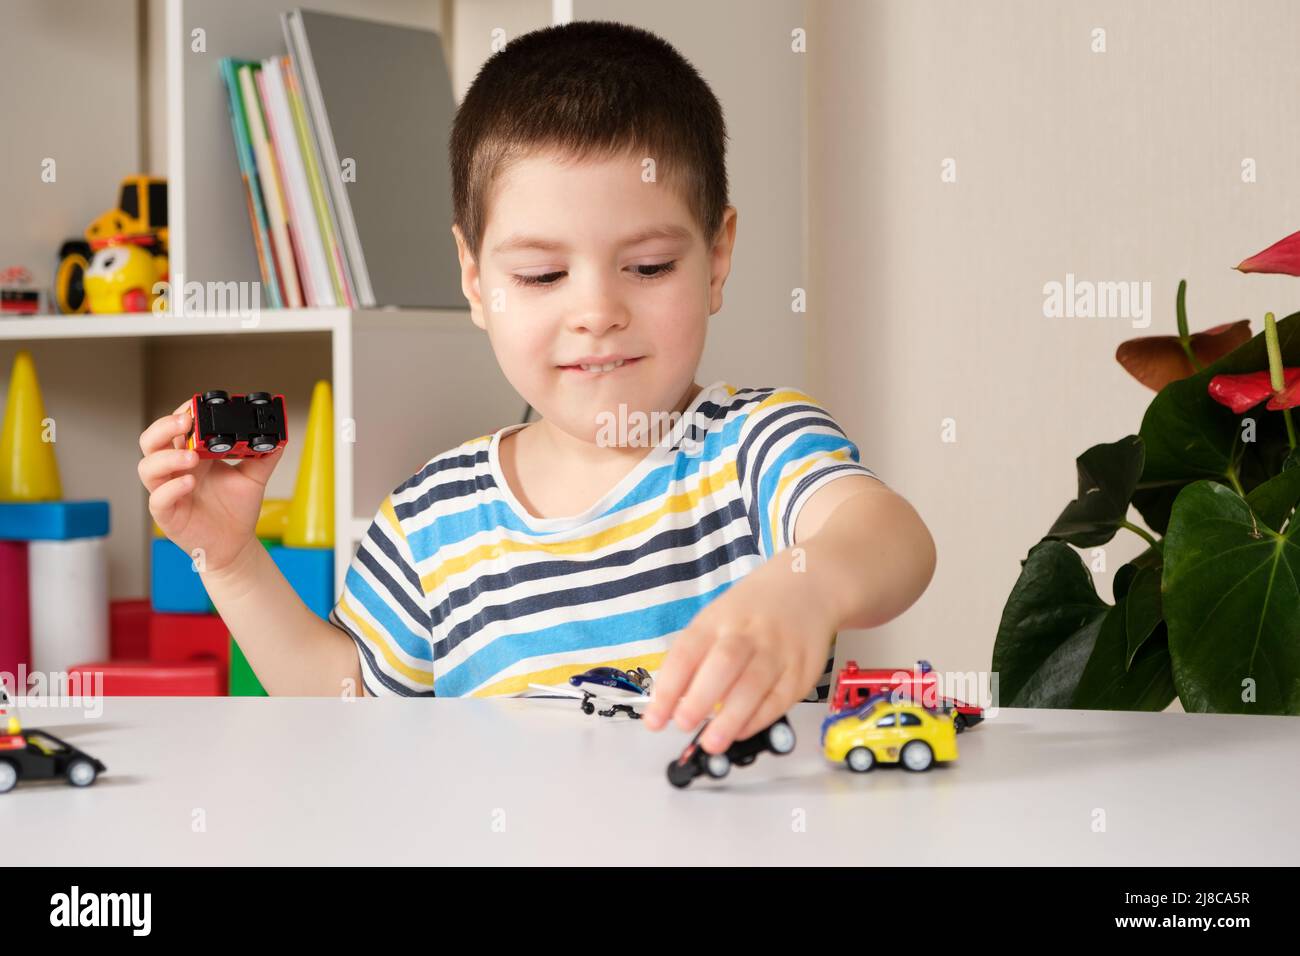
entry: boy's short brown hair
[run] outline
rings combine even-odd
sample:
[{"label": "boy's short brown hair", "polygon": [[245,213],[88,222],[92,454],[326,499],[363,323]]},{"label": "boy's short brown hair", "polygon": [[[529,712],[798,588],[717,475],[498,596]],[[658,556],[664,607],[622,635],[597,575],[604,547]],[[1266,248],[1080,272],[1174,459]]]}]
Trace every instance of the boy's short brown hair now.
[{"label": "boy's short brown hair", "polygon": [[609,21],[577,21],[530,32],[512,41],[483,65],[457,111],[449,144],[455,221],[478,262],[486,224],[488,200],[493,182],[514,161],[548,149],[575,160],[630,154],[655,160],[656,179],[676,184],[708,242],[717,235],[728,200],[725,122],[720,104],[696,69],[660,36],[636,27]]}]

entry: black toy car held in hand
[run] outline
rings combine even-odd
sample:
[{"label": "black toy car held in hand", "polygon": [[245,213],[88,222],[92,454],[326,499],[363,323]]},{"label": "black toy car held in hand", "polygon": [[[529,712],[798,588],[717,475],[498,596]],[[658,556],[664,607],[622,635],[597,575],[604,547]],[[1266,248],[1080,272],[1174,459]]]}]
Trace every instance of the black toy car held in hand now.
[{"label": "black toy car held in hand", "polygon": [[0,794],[9,791],[21,780],[65,778],[72,786],[87,787],[94,783],[98,775],[107,769],[103,763],[48,732],[34,729],[21,734],[0,736]]},{"label": "black toy car held in hand", "polygon": [[787,718],[782,716],[770,726],[748,738],[734,742],[723,754],[709,754],[700,747],[699,741],[708,725],[707,721],[684,750],[679,758],[668,765],[667,772],[669,781],[674,787],[685,788],[695,777],[706,774],[715,779],[726,777],[732,765],[745,766],[753,762],[760,753],[770,751],[780,756],[793,751],[796,742],[795,733]]},{"label": "black toy car held in hand", "polygon": [[197,452],[200,458],[214,459],[247,458],[262,458],[287,444],[287,423],[283,395],[266,392],[253,392],[233,395],[221,390],[211,390],[192,396],[191,403],[192,429],[187,440],[187,447]]}]

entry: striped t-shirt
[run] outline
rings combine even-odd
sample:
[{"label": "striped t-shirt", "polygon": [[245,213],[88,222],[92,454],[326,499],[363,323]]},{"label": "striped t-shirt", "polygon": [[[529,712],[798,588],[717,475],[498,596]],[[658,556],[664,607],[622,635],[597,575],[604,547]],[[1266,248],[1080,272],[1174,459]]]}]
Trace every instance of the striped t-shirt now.
[{"label": "striped t-shirt", "polygon": [[[828,413],[807,395],[793,388],[738,388],[719,382],[702,389],[680,419],[681,427],[665,437],[614,487],[581,515],[538,519],[519,504],[503,475],[498,456],[500,438],[523,425],[511,425],[463,444],[432,459],[385,498],[357,551],[330,619],[357,642],[365,691],[373,695],[479,696],[527,694],[530,682],[555,684],[595,666],[657,670],[673,640],[699,610],[782,548],[789,547],[799,510],[813,492],[839,476],[874,473],[859,463],[859,451]],[[825,699],[831,660],[810,699]],[[827,635],[832,659],[834,635]]]}]

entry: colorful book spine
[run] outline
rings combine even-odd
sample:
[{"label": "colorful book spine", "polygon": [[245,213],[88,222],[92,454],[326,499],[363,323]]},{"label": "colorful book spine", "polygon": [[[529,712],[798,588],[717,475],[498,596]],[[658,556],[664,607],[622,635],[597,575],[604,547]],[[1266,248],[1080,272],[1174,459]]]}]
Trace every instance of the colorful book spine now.
[{"label": "colorful book spine", "polygon": [[304,304],[310,306],[322,305],[316,289],[303,213],[294,185],[290,159],[286,154],[286,147],[274,92],[270,79],[270,61],[264,61],[261,68],[253,74],[262,108],[270,153],[284,201],[286,222]]},{"label": "colorful book spine", "polygon": [[219,63],[220,73],[226,87],[228,104],[237,158],[244,187],[264,290],[271,308],[282,308],[283,304],[273,261],[269,228],[257,166],[250,139],[237,70],[245,64],[231,58],[223,58]]},{"label": "colorful book spine", "polygon": [[321,175],[318,150],[304,105],[295,67],[290,57],[283,57],[281,63],[284,83],[305,167],[311,195],[337,301],[352,308],[356,308],[356,298],[333,221],[333,213]]},{"label": "colorful book spine", "polygon": [[304,237],[317,305],[331,308],[344,301],[336,284],[331,266],[330,255],[317,203],[313,197],[307,161],[307,151],[295,119],[286,80],[286,57],[277,57],[265,62],[263,73],[267,79],[267,88],[272,100],[276,124],[277,145],[282,162],[289,170],[290,192],[301,220],[301,232]]},{"label": "colorful book spine", "polygon": [[278,275],[281,284],[285,307],[301,308],[304,304],[290,237],[285,201],[266,130],[264,115],[254,79],[255,66],[245,65],[239,68],[238,72],[250,133],[264,194]]}]

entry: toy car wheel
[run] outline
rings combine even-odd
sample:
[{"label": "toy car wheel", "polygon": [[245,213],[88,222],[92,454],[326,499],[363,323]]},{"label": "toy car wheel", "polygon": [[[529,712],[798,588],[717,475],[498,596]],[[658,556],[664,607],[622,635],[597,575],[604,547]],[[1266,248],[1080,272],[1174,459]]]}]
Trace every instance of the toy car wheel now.
[{"label": "toy car wheel", "polygon": [[769,743],[773,751],[778,754],[786,754],[793,750],[795,743],[795,733],[788,723],[782,721],[772,726],[769,731]]},{"label": "toy car wheel", "polygon": [[97,773],[95,766],[91,761],[85,758],[76,758],[68,766],[66,772],[67,781],[74,786],[81,787],[89,786],[94,783]]},{"label": "toy car wheel", "polygon": [[18,771],[16,767],[12,762],[0,760],[0,793],[8,792],[17,784],[18,778]]},{"label": "toy car wheel", "polygon": [[927,743],[919,740],[913,740],[905,745],[901,754],[901,762],[906,769],[918,772],[930,769],[934,759],[933,752]]},{"label": "toy car wheel", "polygon": [[269,436],[261,435],[257,435],[250,438],[249,445],[253,451],[261,453],[270,452],[275,450],[277,446],[276,440]]},{"label": "toy car wheel", "polygon": [[871,770],[875,763],[874,755],[870,749],[865,747],[857,747],[850,750],[845,758],[846,765],[854,772],[863,773]]},{"label": "toy car wheel", "polygon": [[669,782],[675,787],[680,788],[684,788],[689,785],[694,776],[689,765],[683,766],[680,760],[674,760],[668,765],[667,774]]},{"label": "toy car wheel", "polygon": [[585,714],[590,715],[595,712],[595,706],[589,701],[584,701],[580,707]]},{"label": "toy car wheel", "polygon": [[716,779],[724,778],[728,773],[731,767],[731,760],[725,753],[708,755],[705,761],[706,770],[710,776]]},{"label": "toy car wheel", "polygon": [[968,725],[965,716],[961,712],[956,712],[953,721],[955,730],[960,733],[966,729]]},{"label": "toy car wheel", "polygon": [[265,405],[270,403],[272,399],[271,393],[261,392],[251,392],[246,397],[246,401],[251,404],[256,405]]},{"label": "toy car wheel", "polygon": [[220,454],[230,451],[234,446],[234,439],[228,436],[214,436],[207,441],[207,449],[212,452]]},{"label": "toy car wheel", "polygon": [[58,311],[65,314],[80,314],[88,311],[84,288],[84,276],[93,254],[89,244],[83,241],[74,240],[64,243],[60,250],[55,285],[55,295]]},{"label": "toy car wheel", "polygon": [[229,401],[229,396],[227,392],[223,390],[212,390],[204,393],[202,400],[205,404],[223,404]]}]

